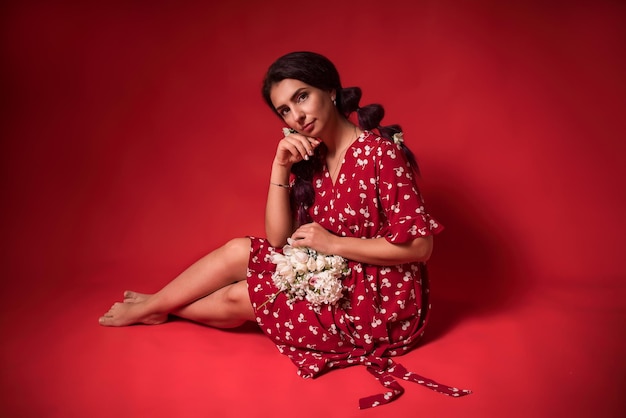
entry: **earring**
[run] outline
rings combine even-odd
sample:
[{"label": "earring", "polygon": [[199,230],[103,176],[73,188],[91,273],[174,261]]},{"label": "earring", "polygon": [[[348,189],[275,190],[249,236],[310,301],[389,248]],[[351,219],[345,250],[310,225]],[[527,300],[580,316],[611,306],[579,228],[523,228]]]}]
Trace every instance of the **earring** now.
[{"label": "earring", "polygon": [[336,105],[336,99],[334,98],[332,99],[333,105],[337,106]]}]

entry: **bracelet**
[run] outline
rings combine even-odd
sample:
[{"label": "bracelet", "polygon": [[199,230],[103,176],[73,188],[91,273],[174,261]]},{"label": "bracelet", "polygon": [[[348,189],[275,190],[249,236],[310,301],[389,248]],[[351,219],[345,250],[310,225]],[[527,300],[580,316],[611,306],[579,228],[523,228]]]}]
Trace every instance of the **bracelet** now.
[{"label": "bracelet", "polygon": [[290,189],[290,185],[288,184],[275,183],[270,181],[270,184],[273,185],[284,188],[289,189]]}]

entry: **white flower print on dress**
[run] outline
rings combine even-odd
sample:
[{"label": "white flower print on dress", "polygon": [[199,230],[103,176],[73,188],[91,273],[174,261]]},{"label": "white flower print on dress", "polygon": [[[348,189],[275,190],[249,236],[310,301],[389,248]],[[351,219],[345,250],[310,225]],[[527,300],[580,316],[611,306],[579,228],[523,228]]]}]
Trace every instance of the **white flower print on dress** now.
[{"label": "white flower print on dress", "polygon": [[[325,304],[316,310],[307,301],[297,301],[290,305],[285,294],[268,303],[269,310],[258,308],[275,290],[270,275],[278,266],[261,265],[268,249],[260,250],[259,240],[253,238],[249,269],[255,272],[248,279],[249,293],[257,314],[267,324],[262,328],[267,334],[271,333],[277,344],[283,346],[303,377],[313,377],[334,367],[344,367],[349,364],[366,364],[375,349],[386,357],[403,353],[412,348],[422,332],[428,308],[422,305],[422,295],[428,291],[428,284],[418,263],[407,265],[402,269],[392,266],[379,267],[350,261],[351,272],[342,279],[343,297],[333,306]],[[326,166],[321,173],[314,174],[315,202],[309,210],[312,220],[336,235],[366,238],[384,238],[393,243],[405,243],[423,231],[425,235],[436,233],[442,226],[432,221],[425,210],[416,184],[403,152],[398,151],[397,146],[370,133],[366,133],[359,138],[345,155],[344,164],[337,181],[333,186]],[[361,406],[387,403],[395,398],[395,394],[388,399],[381,393]],[[253,291],[259,283],[263,286],[261,291]],[[392,377],[386,376],[382,381],[393,382]],[[279,310],[278,319],[271,313]],[[406,287],[397,288],[398,282]]]}]

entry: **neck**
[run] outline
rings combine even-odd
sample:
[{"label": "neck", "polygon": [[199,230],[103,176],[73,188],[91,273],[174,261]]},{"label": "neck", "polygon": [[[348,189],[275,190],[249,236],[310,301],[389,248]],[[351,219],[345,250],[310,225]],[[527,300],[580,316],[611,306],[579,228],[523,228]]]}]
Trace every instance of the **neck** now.
[{"label": "neck", "polygon": [[334,134],[324,139],[323,141],[326,145],[329,155],[333,155],[347,148],[356,138],[361,132],[359,128],[346,119],[338,121],[337,127],[334,131]]}]

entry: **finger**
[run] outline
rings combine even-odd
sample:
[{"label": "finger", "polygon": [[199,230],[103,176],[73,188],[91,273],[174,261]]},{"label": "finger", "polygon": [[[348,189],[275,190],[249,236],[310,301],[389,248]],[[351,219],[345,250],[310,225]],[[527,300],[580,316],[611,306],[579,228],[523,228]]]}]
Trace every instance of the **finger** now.
[{"label": "finger", "polygon": [[285,139],[285,140],[293,146],[297,151],[302,159],[308,160],[310,155],[313,155],[313,151],[309,142],[305,137],[301,136],[297,137],[295,135],[291,135]]},{"label": "finger", "polygon": [[296,247],[296,248],[304,246],[306,246],[303,240],[294,240],[292,244],[292,247]]},{"label": "finger", "polygon": [[314,148],[321,144],[321,140],[318,139],[314,137],[306,137],[306,138],[309,142],[313,148]]},{"label": "finger", "polygon": [[312,137],[305,137],[307,141],[306,145],[310,156],[314,155],[314,151],[322,142],[322,141],[316,138]]},{"label": "finger", "polygon": [[300,228],[293,232],[293,233],[291,237],[294,240],[298,240],[304,238],[304,234],[302,230]]},{"label": "finger", "polygon": [[281,141],[277,150],[277,154],[280,159],[284,161],[293,163],[301,161],[303,159],[301,150],[297,146],[294,142],[289,141],[286,139]]},{"label": "finger", "polygon": [[322,143],[318,138],[307,136],[293,131],[284,138],[294,138],[298,140],[301,140],[306,150],[306,155],[312,156],[314,153],[314,149]]},{"label": "finger", "polygon": [[299,228],[292,234],[291,238],[293,241],[293,245],[297,246],[301,246],[302,245],[302,241],[306,238],[306,233],[300,228]]},{"label": "finger", "polygon": [[307,159],[314,154],[314,150],[313,141],[316,139],[302,135],[293,136],[298,142],[298,148],[302,153],[303,151],[302,158]]}]

